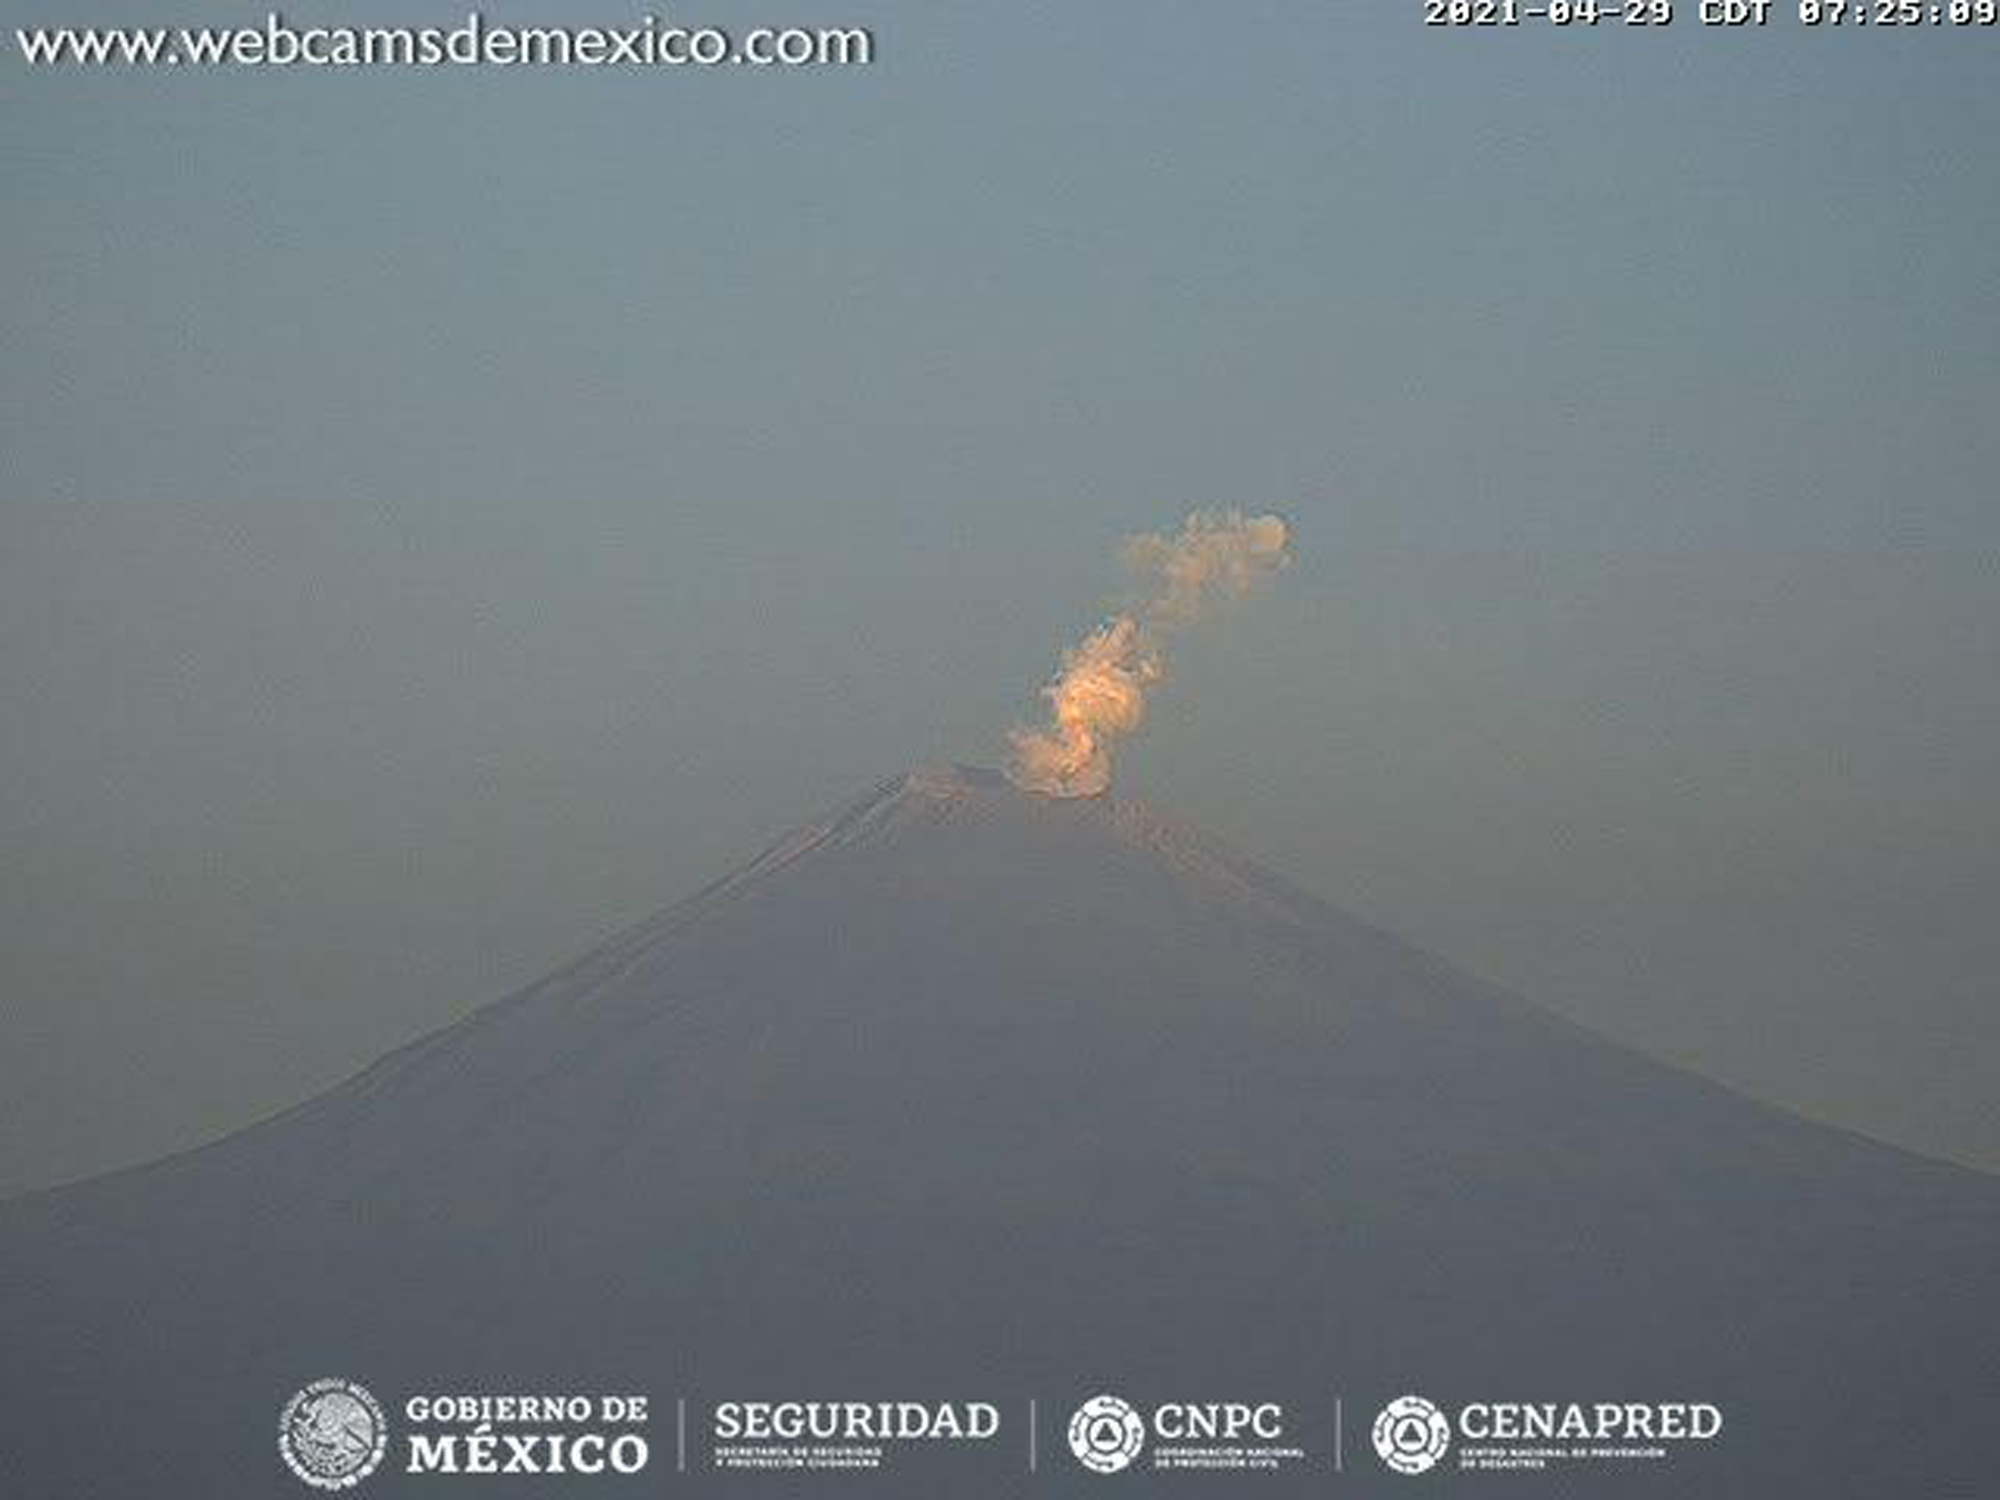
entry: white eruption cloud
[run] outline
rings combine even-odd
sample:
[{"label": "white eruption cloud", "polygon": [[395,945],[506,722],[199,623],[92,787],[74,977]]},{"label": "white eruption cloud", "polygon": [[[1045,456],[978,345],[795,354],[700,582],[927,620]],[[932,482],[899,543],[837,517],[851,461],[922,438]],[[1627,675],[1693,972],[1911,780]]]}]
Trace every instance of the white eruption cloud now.
[{"label": "white eruption cloud", "polygon": [[1050,723],[1043,727],[1013,730],[1011,778],[1025,789],[1061,798],[1102,793],[1110,783],[1113,746],[1143,723],[1149,690],[1165,677],[1165,648],[1172,633],[1197,622],[1217,606],[1248,595],[1290,562],[1288,525],[1275,514],[1249,518],[1232,511],[1218,515],[1192,514],[1175,535],[1144,534],[1128,539],[1121,552],[1124,563],[1141,581],[1139,603],[1114,616],[1064,655],[1059,672],[1043,691],[1050,705]]}]

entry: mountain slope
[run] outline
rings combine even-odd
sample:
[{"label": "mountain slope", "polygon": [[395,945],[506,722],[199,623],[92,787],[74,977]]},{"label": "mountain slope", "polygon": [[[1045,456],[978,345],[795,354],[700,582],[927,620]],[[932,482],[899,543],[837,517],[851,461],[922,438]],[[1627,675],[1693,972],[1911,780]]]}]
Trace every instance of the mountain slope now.
[{"label": "mountain slope", "polygon": [[[1410,1386],[1541,1399],[1703,1398],[1727,1404],[1731,1437],[1691,1468],[1588,1476],[1590,1491],[1718,1494],[1946,1492],[2000,1460],[1970,1393],[1992,1393],[2000,1196],[1992,1180],[1811,1125],[1609,1044],[1427,957],[1135,803],[1029,797],[993,773],[958,768],[906,775],[545,981],[385,1059],[338,1090],[204,1151],[0,1208],[0,1316],[28,1358],[0,1377],[0,1404],[41,1436],[10,1447],[42,1493],[139,1494],[163,1462],[215,1495],[272,1493],[268,1424],[286,1392],[326,1369],[437,1389],[610,1388],[700,1393],[1055,1396],[1099,1382],[1221,1393],[1248,1387],[1378,1402]],[[94,1412],[167,1389],[186,1407],[140,1434],[107,1433]],[[1400,1477],[1356,1469],[1343,1483],[1395,1493]],[[1038,1491],[1092,1479],[1067,1470],[1038,1476]]]}]

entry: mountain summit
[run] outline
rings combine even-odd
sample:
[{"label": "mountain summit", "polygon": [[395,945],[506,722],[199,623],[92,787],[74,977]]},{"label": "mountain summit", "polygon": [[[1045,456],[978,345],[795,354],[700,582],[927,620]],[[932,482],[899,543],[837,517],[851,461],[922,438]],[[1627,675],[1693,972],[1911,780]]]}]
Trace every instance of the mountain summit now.
[{"label": "mountain summit", "polygon": [[[1188,1396],[1246,1388],[1379,1403],[1409,1386],[1490,1399],[1715,1401],[1730,1425],[1699,1465],[1586,1474],[1592,1493],[1946,1493],[1931,1480],[2000,1464],[1990,1427],[1951,1420],[1971,1389],[1992,1390],[2000,1197],[1993,1180],[1816,1126],[1609,1043],[1357,921],[1200,834],[1129,800],[1039,797],[993,772],[953,766],[901,776],[556,974],[390,1056],[327,1095],[196,1153],[0,1207],[0,1411],[33,1441],[0,1441],[0,1463],[26,1463],[20,1494],[141,1494],[164,1472],[189,1495],[274,1494],[267,1442],[273,1404],[313,1375],[342,1370],[413,1390],[592,1388],[866,1397],[1052,1394],[1101,1382]],[[1407,1482],[1371,1466],[1343,1480],[1362,1493]],[[1068,1469],[1037,1478],[1038,1492],[1096,1480]]]}]

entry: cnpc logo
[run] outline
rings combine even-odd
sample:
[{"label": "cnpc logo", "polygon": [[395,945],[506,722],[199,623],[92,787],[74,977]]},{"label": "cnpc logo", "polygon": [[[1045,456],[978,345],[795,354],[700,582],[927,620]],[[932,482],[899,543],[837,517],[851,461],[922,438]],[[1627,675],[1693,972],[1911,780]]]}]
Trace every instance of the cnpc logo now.
[{"label": "cnpc logo", "polygon": [[1213,1402],[1165,1402],[1154,1407],[1148,1422],[1130,1402],[1112,1394],[1099,1394],[1082,1403],[1071,1417],[1067,1434],[1071,1449],[1080,1464],[1096,1473],[1114,1473],[1127,1467],[1142,1453],[1149,1436],[1157,1443],[1172,1444],[1270,1442],[1283,1437],[1283,1410],[1277,1403]]}]

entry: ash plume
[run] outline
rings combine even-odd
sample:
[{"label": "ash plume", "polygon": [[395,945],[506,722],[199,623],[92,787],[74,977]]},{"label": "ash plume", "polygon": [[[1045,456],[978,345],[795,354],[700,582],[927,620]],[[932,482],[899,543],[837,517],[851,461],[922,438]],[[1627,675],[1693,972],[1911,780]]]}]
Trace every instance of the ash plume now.
[{"label": "ash plume", "polygon": [[1128,539],[1120,551],[1123,563],[1141,582],[1138,602],[1111,618],[1064,654],[1059,673],[1042,691],[1051,708],[1047,727],[1013,729],[1010,776],[1023,789],[1061,798],[1101,794],[1110,784],[1113,746],[1143,723],[1149,691],[1165,677],[1165,647],[1173,633],[1197,622],[1217,606],[1248,595],[1291,561],[1288,523],[1276,515],[1246,517],[1234,510],[1219,514],[1195,513],[1173,535],[1143,534]]}]

